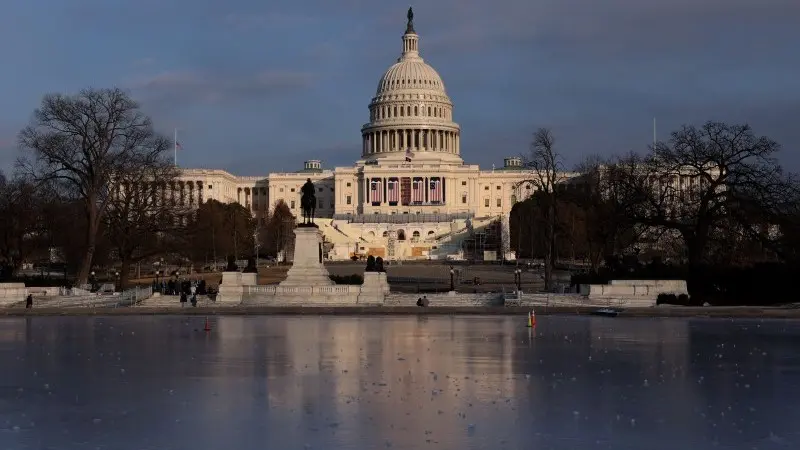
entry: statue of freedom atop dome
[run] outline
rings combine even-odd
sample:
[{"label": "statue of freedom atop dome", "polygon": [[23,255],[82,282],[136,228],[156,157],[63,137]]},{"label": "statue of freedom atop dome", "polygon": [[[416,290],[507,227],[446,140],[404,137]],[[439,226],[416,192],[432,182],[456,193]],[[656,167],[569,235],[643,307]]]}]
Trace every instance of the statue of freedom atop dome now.
[{"label": "statue of freedom atop dome", "polygon": [[301,207],[303,214],[303,222],[302,226],[317,226],[313,223],[316,204],[315,188],[309,177],[301,189],[302,196],[301,197]]},{"label": "statue of freedom atop dome", "polygon": [[414,33],[413,20],[414,16],[413,9],[412,7],[409,7],[407,14],[407,20],[408,18],[406,33]]}]

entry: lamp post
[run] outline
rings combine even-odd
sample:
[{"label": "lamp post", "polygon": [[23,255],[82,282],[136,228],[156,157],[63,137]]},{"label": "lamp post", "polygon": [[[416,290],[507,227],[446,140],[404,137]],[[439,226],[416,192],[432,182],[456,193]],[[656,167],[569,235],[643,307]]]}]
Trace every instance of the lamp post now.
[{"label": "lamp post", "polygon": [[161,292],[160,281],[160,277],[161,273],[160,269],[156,271],[156,290],[161,294],[163,294],[163,292]]},{"label": "lamp post", "polygon": [[260,245],[258,238],[258,230],[255,230],[253,234],[254,242],[254,252],[255,262],[256,272],[258,268],[259,253],[257,252],[259,251]]},{"label": "lamp post", "polygon": [[451,265],[450,270],[450,291],[455,291],[454,284],[454,273],[455,273],[453,268]]},{"label": "lamp post", "polygon": [[516,268],[515,271],[515,279],[517,286],[517,291],[520,291],[521,289],[521,274],[522,272],[520,268]]},{"label": "lamp post", "polygon": [[119,271],[115,271],[115,280],[119,290],[122,291],[121,281],[120,279],[120,275]]},{"label": "lamp post", "polygon": [[90,291],[94,291],[96,282],[95,279],[95,272],[93,271],[91,271],[90,276]]}]

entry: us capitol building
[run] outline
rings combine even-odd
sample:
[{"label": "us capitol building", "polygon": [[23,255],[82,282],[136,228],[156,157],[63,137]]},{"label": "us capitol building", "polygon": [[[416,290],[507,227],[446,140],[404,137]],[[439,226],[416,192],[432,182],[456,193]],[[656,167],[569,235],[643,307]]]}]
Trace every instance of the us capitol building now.
[{"label": "us capitol building", "polygon": [[182,201],[190,205],[213,199],[223,202],[237,202],[250,210],[258,220],[265,218],[274,204],[282,199],[296,217],[301,217],[300,188],[309,177],[317,188],[317,222],[329,245],[328,258],[342,261],[355,256],[375,255],[392,260],[430,259],[493,259],[508,255],[508,220],[513,204],[531,195],[534,189],[519,157],[507,157],[501,169],[482,170],[479,166],[465,163],[460,154],[460,127],[453,119],[453,104],[439,75],[420,55],[420,39],[413,26],[413,13],[409,9],[409,20],[402,38],[402,54],[380,79],[376,93],[369,104],[369,122],[361,127],[362,142],[361,157],[353,166],[325,168],[319,160],[305,161],[302,171],[287,173],[272,173],[264,177],[239,177],[222,170],[183,169],[178,188]]}]

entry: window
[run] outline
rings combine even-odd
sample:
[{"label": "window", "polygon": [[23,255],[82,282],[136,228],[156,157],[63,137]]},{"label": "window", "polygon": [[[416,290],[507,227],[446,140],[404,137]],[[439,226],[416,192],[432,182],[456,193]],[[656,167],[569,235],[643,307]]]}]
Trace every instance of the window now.
[{"label": "window", "polygon": [[346,185],[346,187],[351,187],[351,183],[349,182],[347,182]]},{"label": "window", "polygon": [[318,187],[318,192],[322,192],[323,190],[323,189],[321,186],[319,189]]},{"label": "window", "polygon": [[382,236],[383,237],[388,237],[389,234],[388,231],[383,231]]},{"label": "window", "polygon": [[501,185],[498,185],[496,188],[497,190],[501,190]]},{"label": "window", "polygon": [[502,200],[501,198],[497,198],[497,207],[501,207],[502,205]]},{"label": "window", "polygon": [[295,192],[295,188],[291,188],[290,191],[291,192]]},{"label": "window", "polygon": [[353,198],[349,195],[347,196],[346,197],[346,203],[347,205],[351,205],[352,199]]},{"label": "window", "polygon": [[484,190],[485,188],[485,190],[489,190],[489,186],[487,186],[489,185],[485,186]]},{"label": "window", "polygon": [[279,192],[284,192],[284,188],[282,186],[279,190]]},{"label": "window", "polygon": [[[489,206],[490,201],[487,197],[484,202],[484,206],[488,208]],[[292,203],[294,203],[293,201]]]},{"label": "window", "polygon": [[466,204],[467,202],[467,195],[462,195],[462,204]]},{"label": "window", "polygon": [[468,185],[467,184],[467,182],[465,181],[461,181],[461,185],[464,186]]},{"label": "window", "polygon": [[324,209],[324,201],[321,199],[319,199],[318,206],[318,208],[322,209],[323,207]]},{"label": "window", "polygon": [[213,187],[210,183],[208,186],[208,189],[212,189]]},{"label": "window", "polygon": [[290,209],[294,209],[295,207],[295,202],[293,199],[290,203]]}]

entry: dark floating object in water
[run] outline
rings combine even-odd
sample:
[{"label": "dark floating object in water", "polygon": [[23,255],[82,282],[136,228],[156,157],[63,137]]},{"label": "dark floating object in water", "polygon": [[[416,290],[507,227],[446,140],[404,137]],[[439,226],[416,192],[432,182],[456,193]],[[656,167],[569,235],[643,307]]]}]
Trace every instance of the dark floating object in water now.
[{"label": "dark floating object in water", "polygon": [[611,308],[602,308],[592,312],[593,315],[605,316],[610,317],[614,317],[618,316],[619,312],[619,311],[616,310]]}]

